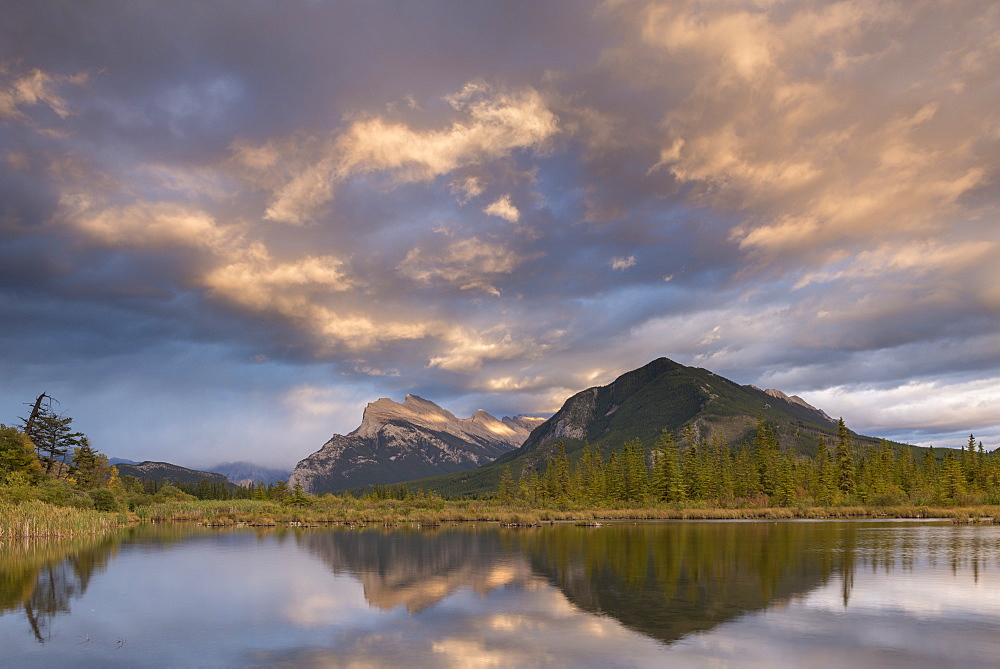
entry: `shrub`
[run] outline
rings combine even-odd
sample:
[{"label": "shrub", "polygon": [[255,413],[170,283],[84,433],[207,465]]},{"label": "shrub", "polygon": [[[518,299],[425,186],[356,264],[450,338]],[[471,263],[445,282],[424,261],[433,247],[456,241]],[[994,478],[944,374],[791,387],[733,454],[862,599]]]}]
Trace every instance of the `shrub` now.
[{"label": "shrub", "polygon": [[106,488],[96,488],[89,491],[88,495],[92,501],[94,508],[99,511],[116,511],[120,510],[120,506],[119,502],[112,491]]}]

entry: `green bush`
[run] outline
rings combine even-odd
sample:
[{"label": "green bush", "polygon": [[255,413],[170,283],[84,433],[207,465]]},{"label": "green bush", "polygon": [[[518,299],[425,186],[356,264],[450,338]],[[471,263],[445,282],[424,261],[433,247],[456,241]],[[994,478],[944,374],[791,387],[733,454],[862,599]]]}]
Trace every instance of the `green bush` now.
[{"label": "green bush", "polygon": [[101,511],[120,511],[120,506],[119,502],[112,491],[106,488],[96,488],[88,491],[88,495],[92,501],[94,509]]}]

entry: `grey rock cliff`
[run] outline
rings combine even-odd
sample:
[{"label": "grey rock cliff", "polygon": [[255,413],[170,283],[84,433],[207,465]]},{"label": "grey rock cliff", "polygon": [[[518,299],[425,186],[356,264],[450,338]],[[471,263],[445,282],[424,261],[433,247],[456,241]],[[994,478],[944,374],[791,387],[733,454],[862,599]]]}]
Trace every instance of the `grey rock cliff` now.
[{"label": "grey rock cliff", "polygon": [[533,428],[545,419],[522,417],[498,419],[483,410],[476,411],[470,418],[461,419],[432,402],[414,395],[408,395],[401,404],[384,397],[367,405],[359,428],[346,435],[335,435],[318,451],[298,463],[289,479],[289,487],[300,483],[306,491],[314,493],[330,492],[374,484],[394,483],[478,467],[521,445]]}]

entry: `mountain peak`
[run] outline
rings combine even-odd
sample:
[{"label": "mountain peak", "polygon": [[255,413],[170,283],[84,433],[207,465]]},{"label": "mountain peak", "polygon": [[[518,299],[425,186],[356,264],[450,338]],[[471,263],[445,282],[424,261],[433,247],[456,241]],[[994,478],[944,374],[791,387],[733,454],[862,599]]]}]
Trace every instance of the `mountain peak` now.
[{"label": "mountain peak", "polygon": [[357,429],[349,434],[365,437],[371,436],[384,426],[394,422],[406,422],[430,429],[439,429],[443,426],[458,420],[454,415],[432,402],[413,394],[407,394],[403,403],[398,403],[389,398],[381,398],[374,402],[368,404],[363,414],[362,423]]},{"label": "mountain peak", "polygon": [[499,420],[480,408],[468,418],[461,419],[433,402],[409,393],[401,403],[384,397],[366,405],[360,427],[346,435],[334,435],[320,450],[299,462],[289,481],[289,486],[300,482],[309,491],[329,491],[367,485],[371,483],[391,483],[433,474],[463,470],[487,463],[500,455],[520,446],[540,419]]}]

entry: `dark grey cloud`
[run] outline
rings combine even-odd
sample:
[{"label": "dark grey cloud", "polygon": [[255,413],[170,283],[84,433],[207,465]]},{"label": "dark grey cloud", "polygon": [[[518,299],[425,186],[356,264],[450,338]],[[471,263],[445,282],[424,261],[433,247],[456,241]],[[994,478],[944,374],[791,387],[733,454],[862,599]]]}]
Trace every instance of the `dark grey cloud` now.
[{"label": "dark grey cloud", "polygon": [[[1000,301],[995,263],[998,141],[992,98],[1000,56],[991,38],[1000,19],[989,3],[904,10],[890,3],[739,7],[721,3],[637,3],[546,3],[24,3],[8,8],[0,34],[0,295],[9,325],[1,335],[6,423],[36,393],[56,388],[113,455],[168,458],[187,453],[179,427],[201,402],[214,406],[197,453],[269,453],[263,434],[294,444],[270,462],[289,464],[333,433],[354,429],[366,400],[417,392],[462,415],[480,407],[498,413],[554,411],[568,395],[664,355],[746,382],[798,393],[862,431],[950,440],[960,427],[1000,439],[1000,426],[980,406],[996,396],[1000,353],[994,335]],[[109,407],[145,396],[152,402],[123,414]],[[915,389],[942,401],[932,412]],[[133,438],[156,424],[160,438]]]}]

